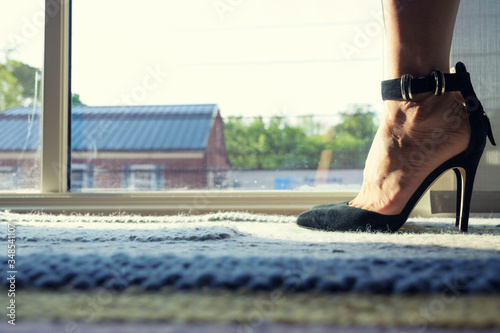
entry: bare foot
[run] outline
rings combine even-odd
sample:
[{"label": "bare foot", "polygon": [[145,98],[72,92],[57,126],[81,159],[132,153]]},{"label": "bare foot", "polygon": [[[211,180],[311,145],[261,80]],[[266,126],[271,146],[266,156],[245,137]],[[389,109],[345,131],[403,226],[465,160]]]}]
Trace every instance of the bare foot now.
[{"label": "bare foot", "polygon": [[470,135],[470,128],[467,118],[466,108],[461,94],[457,92],[451,92],[440,96],[435,96],[431,93],[419,94],[413,101],[395,100],[385,101],[383,117],[367,158],[364,173],[364,178],[361,190],[355,199],[350,202],[351,206],[365,209],[387,215],[400,214],[412,195],[427,176],[442,163],[455,156],[465,151],[468,146]]}]

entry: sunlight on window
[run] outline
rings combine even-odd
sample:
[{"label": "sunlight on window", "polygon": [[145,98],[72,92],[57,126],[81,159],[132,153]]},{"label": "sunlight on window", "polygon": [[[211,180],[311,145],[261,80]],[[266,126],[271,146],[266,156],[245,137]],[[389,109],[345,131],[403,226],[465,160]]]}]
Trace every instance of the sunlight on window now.
[{"label": "sunlight on window", "polygon": [[38,190],[40,186],[40,120],[42,64],[43,60],[43,42],[45,18],[44,5],[38,1],[29,0],[22,3],[13,3],[0,12],[0,134],[0,191]]},{"label": "sunlight on window", "polygon": [[381,78],[382,16],[379,6],[363,0],[350,3],[315,1],[257,1],[226,5],[216,1],[203,3],[192,1],[117,1],[73,0],[72,57],[73,122],[72,127],[72,191],[124,190],[145,191],[192,189],[256,190],[357,190],[361,185],[363,164],[378,121],[379,103],[379,82]]}]

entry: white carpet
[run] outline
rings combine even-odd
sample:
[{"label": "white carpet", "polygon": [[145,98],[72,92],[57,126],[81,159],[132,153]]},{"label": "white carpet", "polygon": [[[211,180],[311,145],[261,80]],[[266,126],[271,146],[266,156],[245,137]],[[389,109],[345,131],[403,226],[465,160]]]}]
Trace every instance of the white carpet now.
[{"label": "white carpet", "polygon": [[110,254],[119,252],[136,255],[164,253],[168,250],[179,256],[192,256],[198,254],[209,256],[231,255],[241,257],[256,256],[269,257],[286,255],[292,257],[313,256],[319,258],[341,257],[348,258],[370,257],[379,258],[397,257],[406,258],[451,257],[464,257],[491,256],[493,252],[500,251],[500,219],[471,218],[469,233],[460,233],[454,226],[454,220],[450,218],[411,218],[398,233],[328,232],[306,230],[295,225],[295,217],[238,213],[223,213],[193,216],[149,216],[145,217],[125,215],[107,216],[90,216],[34,214],[20,214],[0,212],[0,224],[15,223],[20,254],[41,253],[67,253],[78,254],[95,253]]},{"label": "white carpet", "polygon": [[[469,233],[458,232],[452,219],[437,218],[431,219],[415,218],[410,220],[401,231],[396,233],[334,232],[311,231],[295,225],[295,217],[262,215],[242,213],[223,213],[198,216],[165,216],[147,217],[123,215],[109,216],[58,216],[39,214],[26,215],[3,212],[0,216],[2,227],[7,230],[6,224],[15,224],[18,283],[26,287],[58,289],[64,287],[86,290],[99,287],[125,289],[133,286],[148,290],[156,290],[166,287],[185,290],[199,288],[269,290],[280,288],[293,291],[316,290],[332,292],[349,291],[383,293],[418,293],[441,292],[451,285],[460,286],[461,292],[480,293],[500,293],[500,241],[500,219],[471,219]],[[7,255],[1,263],[7,266]],[[7,243],[7,235],[0,240]],[[120,276],[118,287],[116,277]]]}]

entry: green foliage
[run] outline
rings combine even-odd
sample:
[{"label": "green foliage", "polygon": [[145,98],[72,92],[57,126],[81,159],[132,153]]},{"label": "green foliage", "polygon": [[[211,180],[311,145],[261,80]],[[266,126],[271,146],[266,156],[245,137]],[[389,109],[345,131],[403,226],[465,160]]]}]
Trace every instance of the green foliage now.
[{"label": "green foliage", "polygon": [[0,64],[0,111],[4,110],[13,106],[19,105],[21,101],[22,88],[18,82],[17,78],[14,75],[11,68],[6,64]]},{"label": "green foliage", "polygon": [[286,117],[275,116],[270,119],[268,123],[265,123],[262,117],[256,117],[250,121],[246,121],[241,117],[230,117],[226,119],[224,127],[227,153],[232,167],[246,169],[268,169],[291,168],[313,168],[317,166],[320,156],[314,153],[321,149],[321,139],[317,137],[307,137],[303,128],[290,125]]},{"label": "green foliage", "polygon": [[[41,84],[41,74],[40,70],[16,60],[6,59],[5,63],[0,63],[0,110],[4,110],[8,108],[21,105],[26,106],[32,105],[40,100]],[[34,101],[35,95],[35,87],[37,87],[37,101]]]},{"label": "green foliage", "polygon": [[370,105],[353,105],[350,110],[340,113],[341,121],[331,129],[332,140],[326,144],[326,149],[332,149],[333,155],[331,165],[332,168],[363,168],[370,146],[376,132],[377,128],[374,121],[376,113],[372,111]]},{"label": "green foliage", "polygon": [[[374,122],[375,113],[367,106],[354,106],[349,110],[341,113],[341,122],[329,130],[329,135],[325,136],[321,135],[321,123],[314,120],[314,116],[299,117],[298,124],[292,125],[287,117],[274,116],[266,123],[262,117],[255,117],[249,120],[239,117],[230,117],[225,120],[225,132],[226,148],[229,160],[233,168],[250,169],[317,169],[322,150],[333,149],[333,156],[330,167],[341,168],[362,168],[376,129]],[[331,140],[324,139],[329,136]]]},{"label": "green foliage", "polygon": [[[6,60],[12,66],[13,74],[17,79],[22,88],[22,98],[25,104],[32,104],[35,93],[35,86],[39,90],[36,92],[37,96],[40,96],[41,88],[41,70],[31,66],[18,61],[12,60]],[[38,80],[38,82],[35,81]]]},{"label": "green foliage", "polygon": [[315,136],[321,135],[321,132],[322,124],[316,120],[315,121],[314,115],[304,115],[306,116],[302,116],[298,117],[299,119],[298,127],[304,130],[305,134],[308,136]]},{"label": "green foliage", "polygon": [[[40,105],[41,97],[41,73],[40,69],[31,66],[22,62],[6,58],[5,63],[0,63],[0,111],[2,111],[15,106],[32,106],[33,104]],[[72,94],[72,105],[85,105],[81,100],[79,94]],[[37,101],[34,101],[35,95],[37,95]],[[37,90],[36,94],[35,93],[35,86]]]},{"label": "green foliage", "polygon": [[73,94],[72,95],[72,105],[74,106],[78,106],[87,105],[85,104],[81,101],[80,96],[80,95],[75,93]]}]

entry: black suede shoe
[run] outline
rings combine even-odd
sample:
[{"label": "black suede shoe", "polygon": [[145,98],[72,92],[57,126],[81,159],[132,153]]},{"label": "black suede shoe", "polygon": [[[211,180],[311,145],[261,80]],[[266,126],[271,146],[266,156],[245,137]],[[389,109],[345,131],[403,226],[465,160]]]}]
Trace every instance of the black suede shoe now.
[{"label": "black suede shoe", "polygon": [[466,151],[446,161],[433,171],[421,184],[409,200],[401,213],[396,215],[386,215],[350,206],[347,202],[318,205],[300,215],[297,220],[298,225],[307,228],[331,231],[371,231],[394,232],[401,228],[420,199],[436,179],[448,170],[454,170],[457,180],[457,190],[456,225],[462,231],[467,231],[468,225],[470,205],[475,175],[488,137],[492,145],[496,145],[493,136],[489,119],[485,112],[474,91],[470,80],[470,76],[463,63],[459,62],[455,65],[456,74],[445,74],[439,71],[433,71],[430,76],[414,79],[410,74],[405,74],[399,79],[387,80],[382,82],[382,96],[384,100],[393,99],[400,99],[411,100],[415,94],[426,92],[433,92],[438,96],[451,91],[460,91],[465,101],[471,133],[469,145]]}]

